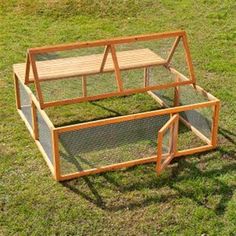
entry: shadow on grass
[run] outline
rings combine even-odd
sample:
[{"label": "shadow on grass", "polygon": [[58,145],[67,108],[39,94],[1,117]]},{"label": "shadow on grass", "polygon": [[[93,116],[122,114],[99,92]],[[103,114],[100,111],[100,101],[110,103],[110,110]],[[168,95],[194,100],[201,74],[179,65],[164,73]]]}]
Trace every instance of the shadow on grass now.
[{"label": "shadow on grass", "polygon": [[[109,172],[94,176],[88,176],[69,181],[63,182],[62,185],[103,210],[114,212],[127,209],[132,210],[145,207],[152,204],[165,203],[169,202],[174,199],[186,198],[190,199],[200,206],[213,210],[218,215],[224,214],[227,204],[230,200],[236,187],[236,185],[228,185],[219,179],[221,175],[235,171],[236,167],[236,164],[225,165],[220,169],[214,169],[207,171],[203,171],[197,167],[195,163],[188,162],[185,158],[181,158],[176,162],[181,164],[171,168],[171,174],[167,176],[164,174],[158,177],[155,173],[154,167],[151,163],[144,166],[148,169],[142,169],[140,173],[141,179],[136,173],[140,171],[138,167],[129,168],[124,171],[117,171],[114,173]],[[186,191],[180,187],[182,181],[193,180],[201,177],[203,181],[209,179],[214,182],[215,189],[214,187],[213,195],[217,195],[221,198],[214,208],[210,207],[205,199],[198,199],[194,191],[194,186],[192,191]],[[138,199],[134,198],[126,200],[126,196],[135,191],[139,195]],[[142,195],[143,191],[157,192],[151,196]],[[201,188],[206,198],[209,194],[207,189]],[[111,191],[108,197],[104,195],[104,192]],[[163,188],[168,189],[168,192],[159,191]],[[219,149],[220,154],[225,154],[225,152]],[[121,202],[121,198],[125,198]],[[199,157],[202,155],[195,155]]]},{"label": "shadow on grass", "polygon": [[219,133],[229,142],[235,145],[236,145],[236,134],[232,132],[222,128],[219,128]]}]

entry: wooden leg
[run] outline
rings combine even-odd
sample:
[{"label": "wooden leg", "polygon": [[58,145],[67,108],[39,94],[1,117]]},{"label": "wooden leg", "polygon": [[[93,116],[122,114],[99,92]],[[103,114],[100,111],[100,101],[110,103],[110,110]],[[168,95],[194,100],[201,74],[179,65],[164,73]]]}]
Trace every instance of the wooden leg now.
[{"label": "wooden leg", "polygon": [[19,82],[16,74],[14,73],[13,77],[14,76],[15,91],[16,104],[16,108],[19,109],[21,109],[20,92],[19,94]]},{"label": "wooden leg", "polygon": [[219,101],[215,104],[213,114],[212,130],[212,135],[211,142],[213,147],[216,147],[217,145],[217,136],[218,132],[219,118],[220,103]]},{"label": "wooden leg", "polygon": [[33,101],[32,100],[31,98],[31,105],[32,119],[33,129],[34,139],[37,140],[39,139],[38,126],[37,113],[37,109]]},{"label": "wooden leg", "polygon": [[144,69],[144,87],[147,87],[149,84],[149,69],[150,68],[146,67]]},{"label": "wooden leg", "polygon": [[52,133],[52,137],[53,151],[54,167],[54,176],[57,181],[59,181],[61,176],[60,171],[60,163],[59,146],[59,142],[58,133],[55,129],[51,129]]},{"label": "wooden leg", "polygon": [[[180,104],[180,95],[179,86],[176,86],[174,89],[174,106],[179,106]],[[176,82],[179,82],[180,81],[178,76],[176,76]]]},{"label": "wooden leg", "polygon": [[83,93],[83,97],[87,97],[87,80],[86,76],[82,76],[82,85]]}]

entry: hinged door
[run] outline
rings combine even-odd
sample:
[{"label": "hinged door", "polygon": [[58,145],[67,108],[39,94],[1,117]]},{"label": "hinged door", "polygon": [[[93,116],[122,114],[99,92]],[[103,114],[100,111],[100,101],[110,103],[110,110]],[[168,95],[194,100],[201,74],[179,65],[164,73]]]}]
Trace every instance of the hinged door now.
[{"label": "hinged door", "polygon": [[175,114],[170,118],[164,126],[160,129],[158,133],[157,146],[157,159],[156,170],[159,175],[166,167],[171,161],[174,157],[177,150],[178,127],[179,118],[179,114]]}]

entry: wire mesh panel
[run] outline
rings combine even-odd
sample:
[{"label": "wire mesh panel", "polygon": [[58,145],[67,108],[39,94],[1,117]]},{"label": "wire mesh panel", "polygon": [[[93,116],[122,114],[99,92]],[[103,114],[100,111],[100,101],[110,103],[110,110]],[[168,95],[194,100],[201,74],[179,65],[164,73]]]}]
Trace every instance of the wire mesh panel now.
[{"label": "wire mesh panel", "polygon": [[101,119],[132,114],[150,111],[160,109],[160,105],[149,95],[146,93],[137,94],[126,96],[109,98],[96,101],[73,104],[63,106],[47,108],[47,113],[53,123],[56,127],[84,122]]},{"label": "wire mesh panel", "polygon": [[178,91],[179,101],[180,105],[185,105],[199,103],[209,101],[208,98],[201,93],[196,90],[193,86],[189,85],[184,85],[186,86],[180,86],[178,87]]},{"label": "wire mesh panel", "polygon": [[38,110],[37,111],[37,117],[38,127],[39,141],[44,150],[47,155],[48,158],[52,165],[53,165],[53,155],[52,136],[51,131],[44,119]]},{"label": "wire mesh panel", "polygon": [[192,110],[181,112],[180,115],[189,125],[191,125],[199,131],[205,136],[209,139],[211,139],[212,120],[213,112],[212,107],[205,107],[207,108],[203,108]]},{"label": "wire mesh panel", "polygon": [[104,166],[151,156],[156,155],[157,132],[169,118],[169,114],[160,116],[145,118],[129,121],[113,124],[104,125],[91,128],[87,128],[75,131],[65,132],[59,135],[60,144],[59,146],[60,152],[61,168],[62,174]]},{"label": "wire mesh panel", "polygon": [[32,127],[32,118],[31,103],[30,96],[25,88],[21,83],[20,81],[19,84],[19,88],[20,98],[21,110],[25,117],[31,127]]},{"label": "wire mesh panel", "polygon": [[181,39],[176,49],[170,62],[170,66],[174,68],[178,71],[185,75],[185,76],[189,78],[190,74],[189,73],[189,69],[187,65],[185,53],[183,43]]},{"label": "wire mesh panel", "polygon": [[175,96],[175,88],[167,88],[169,89],[157,90],[151,92],[160,98],[165,104],[166,105],[169,107],[173,107],[174,106]]}]

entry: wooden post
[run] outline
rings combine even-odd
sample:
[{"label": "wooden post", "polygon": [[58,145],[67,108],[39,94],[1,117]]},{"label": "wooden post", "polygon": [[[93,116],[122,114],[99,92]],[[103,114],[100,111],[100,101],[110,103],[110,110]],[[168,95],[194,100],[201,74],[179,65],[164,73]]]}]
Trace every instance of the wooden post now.
[{"label": "wooden post", "polygon": [[179,114],[175,114],[177,115],[177,118],[176,122],[173,123],[173,135],[172,133],[173,137],[173,155],[175,155],[177,153],[178,141],[179,123]]},{"label": "wooden post", "polygon": [[82,77],[82,85],[83,97],[87,97],[87,80],[85,75],[83,76]]},{"label": "wooden post", "polygon": [[59,146],[59,142],[58,133],[55,129],[51,129],[52,133],[52,137],[53,151],[54,170],[54,178],[58,181],[59,181],[61,176],[60,171],[60,163]]},{"label": "wooden post", "polygon": [[149,84],[149,67],[145,67],[144,70],[144,87],[147,87]]},{"label": "wooden post", "polygon": [[[175,86],[174,91],[174,106],[179,106],[180,104],[180,91],[179,86]],[[180,80],[178,75],[176,75],[176,82],[179,82]]]},{"label": "wooden post", "polygon": [[163,140],[163,136],[162,133],[158,133],[157,144],[157,158],[156,169],[158,176],[161,172],[161,166],[162,162],[161,164],[162,156],[162,145],[161,145]]},{"label": "wooden post", "polygon": [[210,132],[212,132],[211,143],[213,147],[216,147],[217,145],[217,136],[218,132],[219,118],[220,104],[219,100],[214,106],[213,117],[212,127],[212,131]]},{"label": "wooden post", "polygon": [[33,134],[35,140],[38,140],[39,139],[38,126],[37,111],[37,109],[31,97],[31,106],[32,120],[33,132],[34,136]]},{"label": "wooden post", "polygon": [[30,59],[29,54],[27,51],[26,62],[25,76],[25,80],[24,83],[27,84],[29,83],[29,79],[30,69]]},{"label": "wooden post", "polygon": [[17,75],[14,73],[13,75],[14,79],[15,91],[16,104],[16,108],[19,109],[21,109],[20,92],[19,94],[19,83]]},{"label": "wooden post", "polygon": [[113,62],[114,66],[116,79],[118,87],[119,92],[122,92],[123,90],[123,83],[121,79],[121,75],[119,66],[117,57],[114,45],[110,45],[110,46],[112,57]]}]

